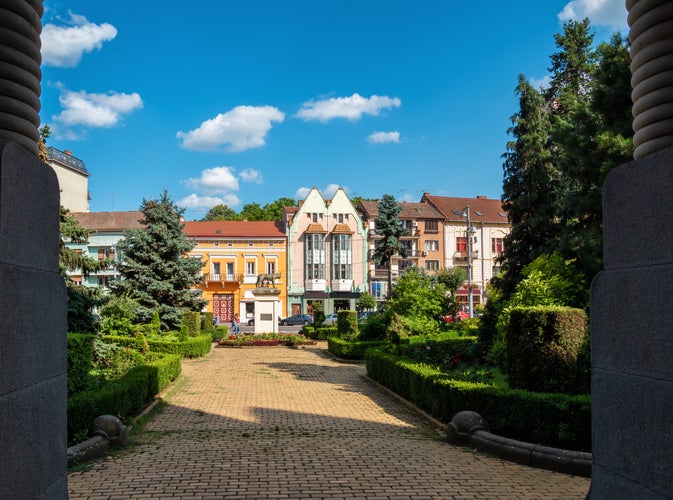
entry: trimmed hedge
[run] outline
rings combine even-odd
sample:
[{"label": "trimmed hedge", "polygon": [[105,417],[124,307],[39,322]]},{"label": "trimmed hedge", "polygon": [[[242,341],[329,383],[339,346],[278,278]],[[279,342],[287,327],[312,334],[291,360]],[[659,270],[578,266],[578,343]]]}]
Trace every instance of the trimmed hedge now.
[{"label": "trimmed hedge", "polygon": [[67,381],[68,393],[70,394],[82,391],[88,386],[90,379],[90,371],[93,365],[94,359],[94,350],[93,345],[95,336],[91,334],[67,333]]},{"label": "trimmed hedge", "polygon": [[77,394],[68,398],[67,406],[68,426],[68,437],[69,441],[84,430],[90,432],[94,419],[100,415],[111,414],[123,419],[139,411],[181,373],[181,357],[173,354],[155,354],[156,360],[148,364],[135,367],[129,370],[124,376],[98,389]]},{"label": "trimmed hedge", "polygon": [[[209,333],[195,337],[190,337],[185,340],[179,342],[156,339],[144,339],[147,343],[151,352],[162,353],[177,354],[182,357],[191,358],[200,357],[204,356],[210,352],[212,345],[212,335]],[[106,335],[103,339],[107,342],[116,344],[123,347],[130,346],[134,349],[141,350],[143,339],[138,339],[130,337]]]},{"label": "trimmed hedge", "polygon": [[342,338],[355,338],[358,334],[358,327],[357,312],[350,310],[342,310],[337,312],[337,319],[336,324],[338,335]]},{"label": "trimmed hedge", "polygon": [[579,365],[583,347],[588,336],[586,316],[584,310],[565,307],[516,307],[511,312],[506,336],[507,350],[507,375],[511,387],[534,391],[546,392],[583,393],[586,386],[581,380],[582,369]]},{"label": "trimmed hedge", "polygon": [[300,331],[300,333],[313,340],[327,340],[331,336],[337,335],[337,331],[336,326],[323,326],[316,328],[314,326],[304,325]]},{"label": "trimmed hedge", "polygon": [[198,312],[188,311],[183,313],[181,320],[181,327],[180,329],[181,333],[185,333],[189,337],[196,337],[200,335],[201,325],[200,313]]},{"label": "trimmed hedge", "polygon": [[364,359],[364,355],[366,350],[373,347],[379,347],[385,344],[385,341],[362,341],[350,342],[350,341],[335,337],[328,337],[328,351],[341,359],[362,360]]},{"label": "trimmed hedge", "polygon": [[428,365],[415,362],[407,358],[396,356],[381,349],[368,349],[365,355],[367,372],[370,377],[418,406],[442,422],[449,423],[456,413],[465,410],[477,412],[488,422],[492,432],[507,437],[532,443],[580,451],[591,451],[591,400],[589,395],[569,395],[553,393],[535,393],[516,389],[503,390],[490,385],[453,380],[450,375]]}]

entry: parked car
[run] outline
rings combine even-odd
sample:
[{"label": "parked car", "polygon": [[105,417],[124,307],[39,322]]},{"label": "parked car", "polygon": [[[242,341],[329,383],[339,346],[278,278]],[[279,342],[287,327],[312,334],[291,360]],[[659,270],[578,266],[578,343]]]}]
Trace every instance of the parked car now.
[{"label": "parked car", "polygon": [[328,315],[326,315],[323,325],[332,325],[336,324],[337,320],[337,313],[332,313]]},{"label": "parked car", "polygon": [[280,325],[284,326],[289,325],[306,325],[313,324],[313,315],[305,314],[301,314],[296,314],[280,320]]}]

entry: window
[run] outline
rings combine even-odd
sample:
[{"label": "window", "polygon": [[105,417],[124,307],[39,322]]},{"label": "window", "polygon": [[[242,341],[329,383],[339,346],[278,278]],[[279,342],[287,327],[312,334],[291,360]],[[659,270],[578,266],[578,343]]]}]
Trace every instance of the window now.
[{"label": "window", "polygon": [[253,261],[247,261],[246,264],[246,274],[249,275],[255,275],[255,262]]},{"label": "window", "polygon": [[277,271],[275,271],[276,267],[276,262],[274,261],[269,261],[271,262],[267,262],[267,273],[272,274],[273,274]]},{"label": "window", "polygon": [[425,230],[428,232],[438,232],[438,221],[436,220],[425,220],[424,224],[425,226]]},{"label": "window", "polygon": [[468,242],[467,237],[457,237],[456,240],[456,251],[459,252],[467,252],[468,250]]},{"label": "window", "polygon": [[426,270],[435,271],[439,270],[439,260],[426,260],[425,263],[425,268]]},{"label": "window", "polygon": [[220,268],[221,264],[217,262],[213,264],[213,280],[218,281],[220,280],[221,266]]},{"label": "window", "polygon": [[232,262],[227,262],[226,265],[226,272],[227,276],[226,276],[228,281],[233,281],[234,279],[234,263]]},{"label": "window", "polygon": [[439,249],[439,244],[438,240],[428,240],[424,242],[424,247],[425,251],[438,251]]},{"label": "window", "polygon": [[492,246],[492,253],[495,254],[499,254],[503,252],[503,239],[501,238],[491,238]]},{"label": "window", "polygon": [[325,258],[324,235],[320,234],[305,234],[305,279],[325,279]]},{"label": "window", "polygon": [[98,285],[100,286],[107,287],[109,284],[109,277],[107,276],[98,276]]},{"label": "window", "polygon": [[313,223],[317,223],[318,219],[318,214],[316,213],[312,213],[312,221]]},{"label": "window", "polygon": [[373,297],[377,300],[381,300],[385,298],[385,284],[381,282],[377,281],[373,281],[371,284],[371,293]]},{"label": "window", "polygon": [[401,272],[409,268],[413,267],[413,262],[410,260],[400,260],[398,263],[398,268],[399,272]]},{"label": "window", "polygon": [[492,269],[492,277],[494,277],[501,273],[501,266],[493,266]]},{"label": "window", "polygon": [[332,252],[333,268],[332,279],[352,279],[352,235],[348,234],[335,234],[332,238]]}]

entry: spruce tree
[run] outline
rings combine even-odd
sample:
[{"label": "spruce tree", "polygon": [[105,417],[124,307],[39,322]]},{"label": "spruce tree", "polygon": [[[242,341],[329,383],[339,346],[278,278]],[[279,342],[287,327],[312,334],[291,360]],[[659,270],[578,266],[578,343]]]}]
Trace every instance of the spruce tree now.
[{"label": "spruce tree", "polygon": [[507,143],[507,150],[504,156],[503,207],[508,215],[511,226],[511,232],[505,239],[504,251],[501,260],[505,272],[500,285],[506,297],[513,291],[523,267],[534,260],[538,256],[550,250],[558,229],[555,219],[558,200],[559,173],[553,163],[549,141],[550,123],[542,95],[528,83],[524,75],[520,75],[516,90],[519,97],[519,112],[511,117],[512,125],[508,131],[514,139]]},{"label": "spruce tree", "polygon": [[194,248],[195,243],[187,239],[183,229],[182,217],[184,210],[175,205],[165,190],[159,200],[143,200],[140,210],[144,217],[139,221],[144,225],[144,229],[128,229],[117,247],[121,254],[122,263],[118,267],[121,277],[112,286],[114,293],[119,296],[126,296],[137,300],[139,304],[138,316],[141,321],[150,322],[154,311],[158,311],[161,322],[161,328],[165,331],[179,329],[183,311],[200,311],[207,302],[200,298],[200,291],[191,288],[200,281],[199,277],[202,267],[202,260],[188,257],[188,252]]},{"label": "spruce tree", "polygon": [[402,226],[398,216],[401,210],[401,207],[392,195],[385,194],[377,206],[378,210],[378,215],[375,221],[375,233],[383,237],[376,242],[373,258],[377,265],[388,266],[388,296],[390,296],[392,289],[392,257],[398,253],[401,257],[406,257],[406,250],[400,238],[408,234],[407,230]]}]

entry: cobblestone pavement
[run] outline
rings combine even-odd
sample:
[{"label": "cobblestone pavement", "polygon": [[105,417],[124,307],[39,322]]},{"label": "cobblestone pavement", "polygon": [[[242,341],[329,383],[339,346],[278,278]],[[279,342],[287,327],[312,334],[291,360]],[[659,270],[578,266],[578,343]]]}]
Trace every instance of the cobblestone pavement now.
[{"label": "cobblestone pavement", "polygon": [[364,365],[336,362],[324,351],[325,343],[297,349],[278,347],[232,349],[218,348],[204,359],[183,362],[184,377],[159,411],[132,437],[132,445],[95,463],[92,467],[68,473],[70,499],[119,499],[168,498],[197,499],[307,499],[583,499],[589,490],[589,479],[529,468],[447,444],[437,433],[431,423],[366,378]]}]

